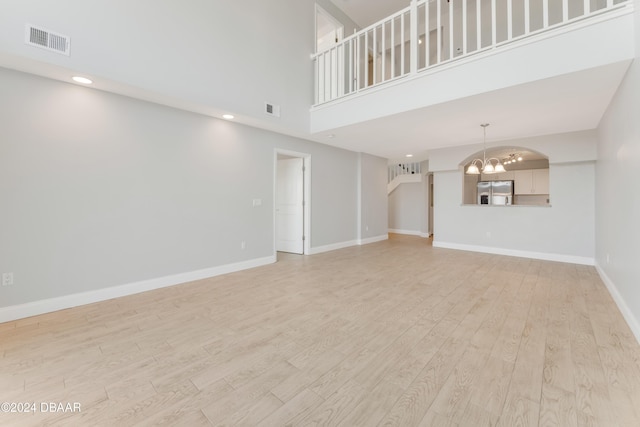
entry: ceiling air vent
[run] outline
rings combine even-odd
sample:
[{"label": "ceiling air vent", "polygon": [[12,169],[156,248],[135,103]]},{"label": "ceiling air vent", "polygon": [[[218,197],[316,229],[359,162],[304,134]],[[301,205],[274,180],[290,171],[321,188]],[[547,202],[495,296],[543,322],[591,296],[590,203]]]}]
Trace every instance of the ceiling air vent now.
[{"label": "ceiling air vent", "polygon": [[277,117],[280,117],[280,106],[265,102],[265,112],[268,116],[269,115]]},{"label": "ceiling air vent", "polygon": [[70,40],[68,36],[61,35],[42,28],[41,28],[28,24],[26,26],[26,44],[69,56],[70,44]]}]

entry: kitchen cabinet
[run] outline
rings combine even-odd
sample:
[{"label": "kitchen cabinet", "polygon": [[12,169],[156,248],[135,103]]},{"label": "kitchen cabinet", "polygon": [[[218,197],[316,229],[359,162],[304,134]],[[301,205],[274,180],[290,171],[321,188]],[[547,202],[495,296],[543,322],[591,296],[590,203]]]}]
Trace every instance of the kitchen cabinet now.
[{"label": "kitchen cabinet", "polygon": [[515,178],[514,171],[506,171],[506,172],[490,174],[482,174],[481,177],[481,181],[495,181],[510,180],[514,180]]},{"label": "kitchen cabinet", "polygon": [[549,169],[534,169],[530,170],[519,170],[515,171],[514,193],[517,195],[548,194],[549,194]]}]

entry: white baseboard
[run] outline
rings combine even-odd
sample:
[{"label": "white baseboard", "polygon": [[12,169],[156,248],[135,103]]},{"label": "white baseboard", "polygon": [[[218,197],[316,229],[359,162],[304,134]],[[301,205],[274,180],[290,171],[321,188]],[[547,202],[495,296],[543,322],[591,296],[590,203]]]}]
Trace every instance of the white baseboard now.
[{"label": "white baseboard", "polygon": [[623,316],[635,337],[639,344],[640,342],[640,323],[626,303],[613,282],[607,275],[597,262],[595,265],[597,271]]},{"label": "white baseboard", "polygon": [[344,248],[353,246],[358,245],[358,241],[356,239],[351,241],[342,242],[316,247],[310,248],[309,254],[312,255],[331,251]]},{"label": "white baseboard", "polygon": [[212,277],[269,264],[276,262],[276,255],[189,272],[183,273],[116,286],[96,290],[36,301],[18,305],[0,308],[0,323],[24,318],[65,309],[139,293],[171,286],[183,283]]},{"label": "white baseboard", "polygon": [[313,255],[317,254],[331,251],[345,248],[358,245],[363,245],[377,242],[385,240],[388,240],[388,234],[383,234],[385,235],[375,236],[370,238],[341,242],[333,244],[310,248],[309,255]]},{"label": "white baseboard", "polygon": [[433,241],[433,247],[479,252],[501,255],[536,259],[593,266],[595,262],[594,258],[575,256],[570,255],[549,253],[526,251],[501,248],[462,244],[437,241]]},{"label": "white baseboard", "polygon": [[429,237],[429,233],[425,233],[420,231],[413,230],[393,229],[388,229],[389,234],[390,233],[406,235],[412,235],[427,238]]},{"label": "white baseboard", "polygon": [[384,234],[382,235],[376,236],[368,238],[362,239],[357,240],[358,245],[364,245],[381,241],[388,240],[388,234]]}]

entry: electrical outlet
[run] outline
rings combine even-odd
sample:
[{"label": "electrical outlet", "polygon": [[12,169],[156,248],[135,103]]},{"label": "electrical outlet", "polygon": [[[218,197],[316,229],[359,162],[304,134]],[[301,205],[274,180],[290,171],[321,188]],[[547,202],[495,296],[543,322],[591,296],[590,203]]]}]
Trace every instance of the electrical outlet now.
[{"label": "electrical outlet", "polygon": [[486,231],[486,238],[491,238],[491,233],[490,231]]},{"label": "electrical outlet", "polygon": [[3,273],[2,276],[2,286],[11,286],[14,284],[14,280],[13,273]]},{"label": "electrical outlet", "polygon": [[610,256],[608,252],[606,255],[606,263],[609,264],[610,262]]},{"label": "electrical outlet", "polygon": [[244,241],[242,241],[240,245],[240,249],[242,250],[246,249],[246,242]]}]

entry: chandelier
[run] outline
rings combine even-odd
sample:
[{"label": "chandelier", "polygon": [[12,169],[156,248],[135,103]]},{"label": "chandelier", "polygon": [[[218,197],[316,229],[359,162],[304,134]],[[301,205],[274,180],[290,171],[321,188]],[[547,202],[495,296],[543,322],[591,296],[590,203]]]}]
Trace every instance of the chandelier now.
[{"label": "chandelier", "polygon": [[[466,171],[467,174],[474,174],[476,175],[481,173],[488,174],[505,172],[505,168],[498,158],[486,158],[486,129],[489,125],[489,123],[485,123],[480,125],[483,129],[483,159],[477,158],[471,161]],[[491,162],[495,161],[497,163],[495,165]]]}]

